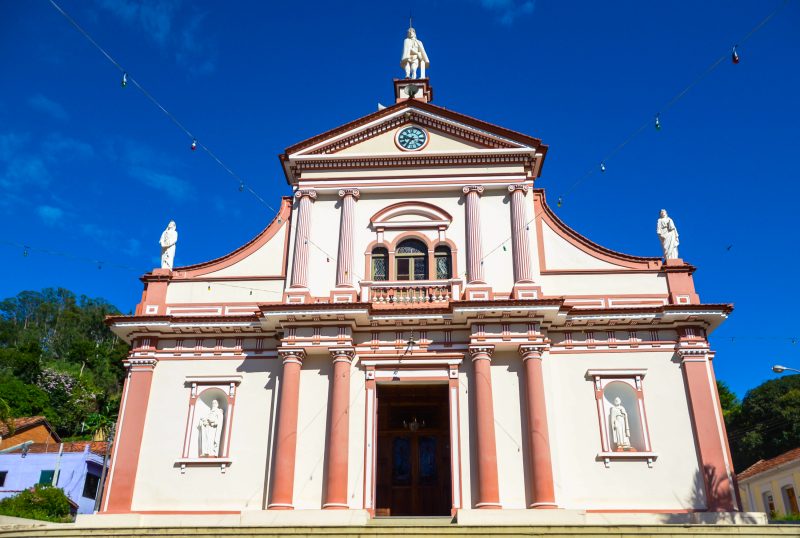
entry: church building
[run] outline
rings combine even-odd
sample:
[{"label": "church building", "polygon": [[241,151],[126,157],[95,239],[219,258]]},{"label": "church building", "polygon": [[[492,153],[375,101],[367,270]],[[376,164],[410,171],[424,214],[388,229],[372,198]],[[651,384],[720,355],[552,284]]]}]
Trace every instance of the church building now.
[{"label": "church building", "polygon": [[459,521],[558,518],[560,514],[645,514],[689,518],[741,511],[707,337],[731,314],[731,305],[702,303],[692,281],[693,266],[678,258],[676,245],[663,258],[633,256],[603,248],[558,219],[537,184],[549,149],[541,140],[434,104],[430,78],[415,78],[430,64],[422,44],[410,30],[403,52],[404,78],[394,79],[395,104],[290,146],[278,157],[293,195],[274,201],[280,208],[261,233],[227,255],[195,265],[171,267],[174,240],[166,242],[165,266],[143,275],[144,290],[134,315],[109,317],[111,330],[131,344],[117,430],[100,515],[213,515],[247,521],[301,521],[305,513],[325,522],[387,516],[455,516]]}]

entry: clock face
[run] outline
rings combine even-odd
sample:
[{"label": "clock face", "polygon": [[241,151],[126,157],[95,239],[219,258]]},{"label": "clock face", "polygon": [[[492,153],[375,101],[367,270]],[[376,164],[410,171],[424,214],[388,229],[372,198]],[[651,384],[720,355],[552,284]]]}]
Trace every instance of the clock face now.
[{"label": "clock face", "polygon": [[427,140],[427,133],[419,127],[407,127],[400,131],[397,137],[397,142],[403,149],[410,150],[418,150],[424,146]]}]

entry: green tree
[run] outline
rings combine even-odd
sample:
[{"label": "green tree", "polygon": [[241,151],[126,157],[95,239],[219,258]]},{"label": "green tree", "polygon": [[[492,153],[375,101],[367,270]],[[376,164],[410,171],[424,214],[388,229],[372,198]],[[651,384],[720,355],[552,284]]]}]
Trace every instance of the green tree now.
[{"label": "green tree", "polygon": [[16,517],[57,522],[68,522],[72,520],[69,501],[62,489],[49,485],[36,484],[33,488],[26,489],[14,496],[0,500],[0,514]]},{"label": "green tree", "polygon": [[738,398],[730,389],[726,383],[722,381],[717,381],[717,387],[724,418],[727,427],[730,427],[733,421],[741,410],[741,403]]},{"label": "green tree", "polygon": [[749,391],[742,401],[740,410],[734,417],[728,428],[729,440],[736,470],[742,471],[760,459],[771,458],[800,445],[800,375],[790,375],[770,380]]}]

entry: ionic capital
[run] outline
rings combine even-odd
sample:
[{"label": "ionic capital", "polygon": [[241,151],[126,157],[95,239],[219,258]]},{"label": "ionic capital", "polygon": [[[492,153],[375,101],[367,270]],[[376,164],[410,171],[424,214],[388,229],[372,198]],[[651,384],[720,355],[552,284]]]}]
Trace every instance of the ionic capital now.
[{"label": "ionic capital", "polygon": [[308,197],[313,201],[318,197],[317,192],[313,189],[300,189],[296,191],[294,196],[298,199],[302,199],[304,197]]},{"label": "ionic capital", "polygon": [[476,192],[479,196],[483,193],[485,189],[482,185],[465,185],[462,189],[462,191],[465,195],[471,192]]},{"label": "ionic capital", "polygon": [[477,360],[487,360],[491,361],[492,355],[495,348],[494,345],[471,345],[467,348],[473,362]]},{"label": "ionic capital", "polygon": [[544,353],[549,350],[549,344],[523,344],[519,346],[519,353],[523,361],[523,362],[529,359],[541,359]]},{"label": "ionic capital", "polygon": [[508,190],[511,194],[518,190],[522,191],[523,195],[527,193],[529,187],[527,185],[523,184],[512,184],[508,185]]},{"label": "ionic capital", "polygon": [[354,358],[355,354],[355,349],[352,347],[338,347],[329,349],[332,358],[334,362],[342,360],[349,362]]},{"label": "ionic capital", "polygon": [[360,196],[360,191],[355,188],[347,188],[338,190],[338,195],[341,199],[347,196],[352,196],[356,200],[358,200]]},{"label": "ionic capital", "polygon": [[288,362],[295,362],[301,364],[306,356],[305,350],[302,348],[287,348],[283,349],[278,349],[277,354],[284,364]]}]

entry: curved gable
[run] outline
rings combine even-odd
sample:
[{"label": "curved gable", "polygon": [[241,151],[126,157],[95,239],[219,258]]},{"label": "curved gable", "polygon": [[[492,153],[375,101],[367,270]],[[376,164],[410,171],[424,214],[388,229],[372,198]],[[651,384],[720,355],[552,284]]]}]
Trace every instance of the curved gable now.
[{"label": "curved gable", "polygon": [[659,270],[663,264],[660,257],[638,257],[614,251],[598,245],[569,227],[557,217],[547,204],[543,189],[534,189],[534,209],[536,217],[536,225],[539,260],[541,271],[567,271],[572,270],[601,272],[611,270]]},{"label": "curved gable", "polygon": [[[285,277],[285,270],[286,250],[288,246],[288,226],[291,215],[292,197],[283,197],[278,213],[268,226],[249,242],[232,252],[216,259],[197,264],[174,268],[173,277],[178,279],[204,277],[264,276],[275,277]],[[260,264],[260,258],[264,257],[274,259],[277,255],[281,259],[277,274]]]}]

